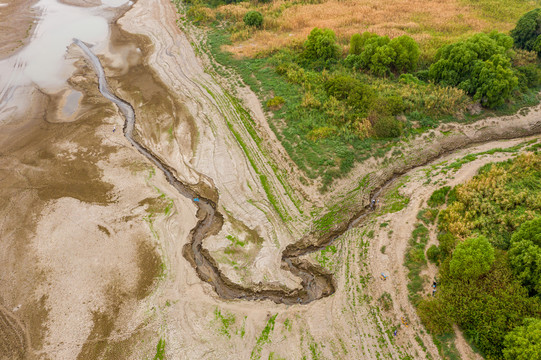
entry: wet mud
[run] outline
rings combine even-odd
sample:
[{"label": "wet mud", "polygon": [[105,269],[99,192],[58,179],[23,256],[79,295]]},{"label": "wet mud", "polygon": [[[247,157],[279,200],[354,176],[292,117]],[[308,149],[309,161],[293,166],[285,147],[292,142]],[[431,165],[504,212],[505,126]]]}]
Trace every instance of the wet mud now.
[{"label": "wet mud", "polygon": [[7,58],[26,44],[31,36],[36,26],[34,20],[39,16],[39,11],[32,6],[39,0],[13,0],[11,1],[1,1],[5,6],[0,6],[0,34],[2,34],[0,41],[0,59]]},{"label": "wet mud", "polygon": [[28,341],[23,327],[15,317],[6,309],[0,305],[0,360],[12,360],[25,359],[28,346]]}]

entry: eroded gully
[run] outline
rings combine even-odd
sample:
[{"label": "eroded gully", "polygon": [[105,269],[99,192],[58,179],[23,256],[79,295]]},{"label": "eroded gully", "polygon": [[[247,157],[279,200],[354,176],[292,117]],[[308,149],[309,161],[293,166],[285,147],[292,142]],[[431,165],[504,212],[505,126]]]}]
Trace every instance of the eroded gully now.
[{"label": "eroded gully", "polygon": [[224,299],[263,300],[268,300],[289,305],[296,304],[306,304],[330,295],[335,292],[335,285],[332,275],[300,257],[323,248],[331,243],[354,224],[358,223],[370,210],[367,206],[351,222],[315,239],[313,234],[309,234],[297,242],[286,247],[282,254],[282,267],[301,279],[301,288],[289,289],[283,287],[263,288],[258,285],[247,287],[234,283],[220,271],[218,265],[207,250],[202,247],[202,241],[208,236],[220,229],[223,223],[223,218],[217,209],[216,203],[203,197],[194,190],[176,178],[171,168],[163,162],[147,148],[134,139],[135,121],[135,113],[132,106],[112,93],[108,86],[104,70],[98,58],[84,42],[74,38],[74,43],[81,48],[90,61],[98,77],[100,94],[118,106],[125,119],[123,130],[124,135],[130,143],[134,147],[164,173],[168,182],[183,196],[189,199],[199,198],[194,203],[197,208],[197,216],[199,220],[194,228],[190,231],[189,240],[182,251],[185,258],[192,263],[199,278],[212,285],[218,295]]}]

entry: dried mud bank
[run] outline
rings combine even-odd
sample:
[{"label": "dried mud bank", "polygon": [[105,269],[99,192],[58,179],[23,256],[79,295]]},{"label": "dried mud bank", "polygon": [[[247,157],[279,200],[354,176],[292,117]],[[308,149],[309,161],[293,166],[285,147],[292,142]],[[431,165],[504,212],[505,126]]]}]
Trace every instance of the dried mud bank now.
[{"label": "dried mud bank", "polygon": [[[306,261],[302,261],[296,258],[303,255],[310,251],[318,250],[312,246],[302,249],[295,245],[295,251],[288,255],[288,247],[283,255],[282,260],[289,268],[292,273],[302,279],[302,290],[264,289],[253,289],[235,284],[224,275],[208,252],[202,249],[202,242],[209,234],[217,232],[221,229],[223,222],[223,216],[216,211],[216,202],[204,197],[178,180],[170,167],[165,164],[149,150],[134,139],[135,113],[132,106],[128,103],[112,94],[109,90],[102,65],[86,44],[75,38],[74,43],[82,49],[91,62],[98,75],[100,92],[109,100],[116,104],[125,117],[124,134],[130,143],[144,156],[163,172],[170,184],[182,195],[188,199],[193,199],[198,209],[197,215],[200,220],[190,233],[190,240],[184,247],[184,255],[194,266],[200,279],[211,284],[219,295],[225,299],[264,300],[271,300],[277,303],[292,304],[300,303],[305,304],[332,294],[334,289],[331,275],[323,273],[321,269]],[[332,234],[336,237],[340,234]]]},{"label": "dried mud bank", "polygon": [[[109,347],[131,338],[130,343],[147,336],[141,324],[148,317],[144,313],[145,305],[140,303],[154,288],[155,279],[160,273],[160,258],[156,251],[152,234],[145,219],[148,215],[149,204],[160,207],[159,195],[153,187],[164,188],[165,179],[147,179],[149,168],[112,129],[115,123],[121,124],[121,119],[114,108],[106,102],[97,91],[91,69],[80,63],[79,68],[70,81],[72,87],[83,94],[78,115],[72,122],[57,122],[58,99],[38,92],[34,97],[36,101],[20,122],[14,119],[2,127],[0,168],[1,180],[0,201],[2,208],[0,261],[4,270],[0,275],[0,300],[23,325],[27,337],[25,358],[86,359],[112,353]],[[189,224],[190,218],[188,211],[184,216]],[[13,335],[4,339],[19,339]],[[127,350],[123,358],[130,358]]]},{"label": "dried mud bank", "polygon": [[[159,227],[164,220],[163,209],[167,206],[160,194],[169,195],[167,181],[159,175],[149,179],[150,165],[141,159],[119,132],[111,132],[115,124],[122,125],[122,119],[117,110],[106,101],[96,88],[97,80],[91,68],[80,60],[73,74],[64,88],[56,94],[50,95],[34,86],[18,86],[0,117],[0,264],[0,359],[56,359],[141,358],[155,349],[154,331],[149,331],[147,324],[151,316],[147,300],[163,270],[161,255],[156,248],[157,243],[149,222]],[[184,235],[182,227],[178,227],[179,236],[187,236],[190,225],[196,221],[189,204],[175,198],[176,212],[182,216],[188,227]],[[79,94],[69,114],[64,111],[72,93]],[[82,53],[69,49],[67,58],[82,58]],[[149,345],[133,346],[146,339]],[[156,191],[165,188],[162,194]]]},{"label": "dried mud bank", "polygon": [[[335,294],[302,306],[288,306],[267,301],[223,301],[183,258],[182,249],[193,228],[205,219],[192,200],[180,195],[119,132],[124,121],[118,112],[97,90],[97,80],[90,66],[82,60],[70,82],[71,90],[83,93],[73,117],[58,117],[69,93],[53,97],[35,91],[36,105],[18,121],[13,120],[0,131],[0,204],[1,243],[0,262],[7,270],[0,273],[0,302],[10,310],[6,319],[18,318],[20,329],[9,320],[9,350],[16,356],[25,350],[28,358],[81,359],[113,359],[153,358],[159,337],[167,341],[166,352],[174,358],[240,358],[282,356],[299,358],[312,352],[328,358],[400,358],[400,352],[423,354],[412,330],[406,330],[398,346],[384,333],[387,319],[370,308],[364,296],[379,294],[377,289],[362,294],[358,286],[366,275],[362,229],[348,229],[346,220],[325,232],[326,237],[315,231],[303,238],[309,227],[308,215],[303,216],[266,162],[267,156],[244,127],[240,112],[212,77],[204,72],[188,41],[176,26],[174,9],[169,2],[141,0],[118,23],[145,36],[123,34],[113,26],[111,47],[100,57],[114,92],[134,105],[137,122],[135,139],[155,154],[191,191],[189,197],[199,194],[213,202],[225,220],[206,230],[210,236],[200,242],[200,252],[207,260],[216,259],[216,248],[236,226],[255,232],[263,244],[250,268],[252,275],[241,287],[257,291],[274,287],[299,291],[302,280],[284,268],[283,253],[295,255],[322,245],[346,229],[336,244],[338,266],[323,273],[333,273]],[[366,188],[354,195],[354,209],[361,211],[369,200],[370,190],[415,162],[454,148],[453,142],[438,150],[428,137],[422,141],[433,154],[419,160],[414,147],[405,163],[393,171],[375,163],[350,179],[357,182],[371,171]],[[488,140],[478,136],[474,127],[456,127],[466,138],[460,144]],[[307,201],[306,208],[323,200],[311,188],[299,189]],[[278,206],[271,205],[260,175],[266,175]],[[407,295],[395,300],[395,315],[398,319],[401,305],[408,309]],[[308,273],[315,270],[300,264],[313,264],[304,255],[295,266]],[[238,284],[227,267],[217,261],[214,267]],[[275,208],[286,209],[292,220],[284,225]],[[531,119],[521,124],[529,131],[539,132]],[[344,183],[334,194],[347,193],[353,185]],[[401,262],[399,249],[393,263],[398,272]],[[231,129],[247,142],[245,151]],[[433,347],[426,335],[420,334],[432,353]],[[82,53],[72,48],[69,55],[82,58]],[[27,342],[21,341],[20,327],[26,332]],[[290,247],[300,237],[305,242]]]},{"label": "dried mud bank", "polygon": [[3,4],[0,7],[0,34],[2,34],[0,41],[0,60],[9,56],[24,46],[32,35],[35,28],[36,19],[40,12],[34,6],[39,0],[13,0]]}]

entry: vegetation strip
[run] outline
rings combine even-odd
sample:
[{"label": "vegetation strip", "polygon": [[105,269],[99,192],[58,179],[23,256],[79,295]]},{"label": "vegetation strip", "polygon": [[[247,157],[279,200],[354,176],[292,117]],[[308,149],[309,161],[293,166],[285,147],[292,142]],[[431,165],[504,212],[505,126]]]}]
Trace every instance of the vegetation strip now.
[{"label": "vegetation strip", "polygon": [[[423,297],[420,293],[428,279],[422,279],[417,275],[410,278],[410,295],[426,328],[434,335],[434,341],[445,358],[456,358],[456,351],[451,347],[452,323],[460,326],[466,337],[485,357],[492,359],[524,359],[537,358],[536,354],[541,354],[540,338],[532,334],[541,333],[541,265],[541,240],[541,207],[537,201],[541,187],[541,155],[534,144],[523,153],[512,159],[498,163],[490,163],[481,167],[473,179],[452,189],[448,186],[436,190],[427,202],[430,207],[422,210],[418,217],[428,225],[433,223],[437,216],[438,246],[431,246],[426,254],[429,260],[439,265],[437,285],[432,296]],[[425,263],[423,246],[414,258],[422,267]],[[406,256],[406,266],[410,263],[411,257]]]}]

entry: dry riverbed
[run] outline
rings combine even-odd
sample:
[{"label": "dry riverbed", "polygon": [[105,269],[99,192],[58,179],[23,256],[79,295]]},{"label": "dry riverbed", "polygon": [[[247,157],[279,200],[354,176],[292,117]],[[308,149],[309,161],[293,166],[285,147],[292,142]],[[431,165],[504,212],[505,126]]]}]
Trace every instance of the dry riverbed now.
[{"label": "dry riverbed", "polygon": [[[121,132],[124,120],[118,110],[98,92],[96,74],[79,49],[71,46],[66,56],[76,61],[75,70],[63,88],[51,94],[31,86],[16,91],[28,106],[0,114],[0,263],[5,271],[0,272],[0,347],[9,359],[153,359],[163,345],[168,359],[292,359],[303,358],[364,359],[438,356],[436,348],[420,324],[407,297],[407,273],[402,263],[418,210],[436,187],[466,182],[486,162],[503,160],[513,154],[496,152],[467,163],[451,175],[441,173],[427,180],[424,164],[437,157],[450,162],[466,154],[515,145],[525,140],[497,140],[538,133],[540,108],[534,108],[524,115],[487,120],[471,125],[449,125],[402,146],[402,158],[359,164],[348,179],[340,180],[329,194],[319,195],[316,188],[297,183],[298,173],[266,124],[263,111],[251,91],[223,86],[206,61],[196,57],[189,38],[178,28],[176,8],[167,0],[140,0],[112,17],[108,45],[98,53],[114,93],[133,105],[137,118],[137,139],[174,170],[178,178],[205,197],[217,202],[225,225],[202,243],[232,282],[254,287],[298,288],[300,280],[285,269],[280,260],[282,251],[312,229],[311,209],[323,214],[322,204],[332,204],[362,183],[359,190],[351,193],[352,213],[366,207],[372,189],[381,186],[394,175],[423,164],[394,180],[381,195],[381,207],[348,230],[329,247],[304,257],[334,274],[337,291],[332,295],[305,305],[278,305],[270,301],[223,301],[209,285],[200,279],[181,251],[197,221],[196,206],[170,186],[163,174],[130,145]],[[398,213],[385,210],[394,200],[385,194],[394,193],[409,201]],[[247,106],[253,120],[246,119],[231,95],[234,90]],[[97,2],[69,0],[70,4],[92,8]],[[388,292],[392,306],[384,311],[380,298]],[[451,152],[472,143],[484,141],[482,146]],[[462,354],[470,354],[464,341],[456,344]],[[384,283],[378,278],[382,271],[390,276]],[[251,120],[255,131],[263,141],[254,140]],[[402,326],[402,317],[408,320],[409,327]]]}]

